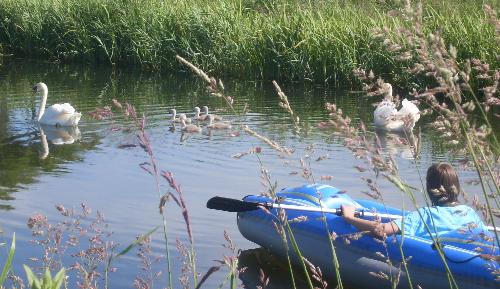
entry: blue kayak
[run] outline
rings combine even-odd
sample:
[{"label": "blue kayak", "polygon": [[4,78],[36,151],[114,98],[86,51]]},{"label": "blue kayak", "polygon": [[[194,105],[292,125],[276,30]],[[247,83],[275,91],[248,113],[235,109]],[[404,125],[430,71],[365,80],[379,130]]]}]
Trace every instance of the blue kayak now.
[{"label": "blue kayak", "polygon": [[[411,236],[393,235],[383,241],[368,234],[361,234],[356,228],[345,222],[342,217],[329,213],[294,210],[286,210],[286,218],[293,221],[289,222],[295,239],[303,256],[316,266],[320,267],[324,275],[334,278],[336,276],[329,236],[334,236],[333,242],[338,260],[342,282],[360,288],[391,288],[391,283],[397,284],[397,288],[456,288],[449,285],[453,281],[460,288],[500,288],[500,264],[486,256],[499,256],[499,250],[493,233],[481,234],[473,230],[442,234],[436,239]],[[403,211],[369,200],[354,200],[339,189],[326,185],[306,185],[301,187],[285,189],[276,194],[278,203],[286,205],[303,206],[310,208],[335,209],[344,204],[354,205],[361,210],[401,216]],[[274,223],[280,223],[277,209],[264,210],[260,209],[237,213],[238,228],[244,237],[280,256],[290,256],[297,265],[299,260],[289,241],[287,246],[276,230]],[[244,198],[246,202],[273,202],[269,197],[251,195]],[[435,246],[440,246],[443,253],[442,257]],[[447,274],[446,265],[450,270],[452,278]],[[406,269],[402,261],[407,260]],[[382,217],[382,222],[390,221]]]}]

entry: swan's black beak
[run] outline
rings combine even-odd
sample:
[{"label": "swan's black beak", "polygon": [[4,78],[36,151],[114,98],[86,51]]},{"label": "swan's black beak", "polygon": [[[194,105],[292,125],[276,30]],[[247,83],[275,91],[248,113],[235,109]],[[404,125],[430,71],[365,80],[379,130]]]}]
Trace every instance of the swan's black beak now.
[{"label": "swan's black beak", "polygon": [[34,86],[32,89],[34,93],[37,93],[38,91],[37,86]]}]

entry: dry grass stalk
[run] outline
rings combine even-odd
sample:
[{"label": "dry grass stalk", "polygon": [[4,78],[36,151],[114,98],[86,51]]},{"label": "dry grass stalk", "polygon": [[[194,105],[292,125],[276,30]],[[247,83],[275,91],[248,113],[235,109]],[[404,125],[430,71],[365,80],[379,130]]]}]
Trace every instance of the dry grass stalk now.
[{"label": "dry grass stalk", "polygon": [[259,134],[251,129],[247,126],[243,126],[243,130],[250,135],[253,136],[269,145],[272,148],[276,150],[281,153],[288,155],[292,154],[294,152],[293,150],[283,146],[281,146],[274,141],[266,137]]},{"label": "dry grass stalk", "polygon": [[[162,256],[154,256],[151,245],[151,237],[149,236],[139,241],[138,247],[138,251],[137,255],[141,262],[141,268],[140,268],[143,273],[141,276],[136,276],[134,283],[134,287],[137,289],[149,289],[154,288],[153,284],[155,279],[157,279],[162,275],[162,271],[153,272],[153,267],[154,263],[157,263],[162,260]],[[141,237],[137,237],[138,241]]]},{"label": "dry grass stalk", "polygon": [[226,242],[223,246],[225,248],[229,251],[230,255],[224,255],[222,259],[215,260],[216,264],[208,269],[208,270],[200,279],[198,285],[194,288],[199,289],[213,273],[219,270],[224,266],[228,268],[229,272],[229,276],[225,278],[230,280],[231,284],[230,285],[231,288],[236,288],[236,281],[239,275],[245,268],[238,270],[238,260],[240,252],[230,237],[226,230],[224,233],[224,238]]},{"label": "dry grass stalk", "polygon": [[[115,242],[109,240],[112,235],[108,228],[108,224],[104,221],[104,216],[98,211],[92,217],[92,210],[86,205],[83,202],[80,207],[81,212],[76,212],[72,209],[68,209],[61,205],[57,205],[56,208],[64,218],[64,221],[52,224],[48,220],[46,216],[39,214],[35,214],[28,219],[27,226],[32,232],[33,238],[32,242],[43,249],[43,259],[31,258],[33,262],[40,263],[41,267],[34,267],[43,271],[46,269],[59,270],[62,266],[61,261],[66,256],[70,256],[74,259],[74,263],[68,268],[76,273],[77,279],[75,284],[79,284],[85,288],[98,288],[101,280],[102,281],[100,269],[106,262],[111,255],[116,246]],[[117,269],[111,268],[112,273]]]},{"label": "dry grass stalk", "polygon": [[185,65],[192,70],[192,71],[206,82],[208,83],[207,89],[210,93],[210,94],[214,96],[223,98],[226,102],[233,112],[235,112],[233,105],[234,101],[234,98],[225,94],[224,91],[225,88],[221,79],[217,80],[216,78],[208,76],[204,71],[180,56],[176,54],[176,57],[181,63]]},{"label": "dry grass stalk", "polygon": [[262,149],[261,147],[253,147],[247,151],[239,153],[232,155],[233,158],[239,159],[243,157],[244,156],[256,153],[261,153]]},{"label": "dry grass stalk", "polygon": [[202,70],[191,63],[185,59],[178,55],[176,55],[176,59],[183,64],[189,68],[197,75],[210,85],[212,82],[209,76]]},{"label": "dry grass stalk", "polygon": [[276,90],[278,95],[280,98],[279,106],[289,113],[295,125],[298,125],[300,119],[299,118],[294,112],[291,107],[290,102],[289,104],[288,98],[277,83],[277,82],[273,80],[272,82]]},{"label": "dry grass stalk", "polygon": [[312,278],[317,282],[319,283],[321,287],[314,287],[317,288],[326,289],[328,286],[327,280],[326,282],[323,277],[322,272],[319,266],[316,266],[310,262],[310,261],[303,257],[303,259],[308,268],[311,273]]}]

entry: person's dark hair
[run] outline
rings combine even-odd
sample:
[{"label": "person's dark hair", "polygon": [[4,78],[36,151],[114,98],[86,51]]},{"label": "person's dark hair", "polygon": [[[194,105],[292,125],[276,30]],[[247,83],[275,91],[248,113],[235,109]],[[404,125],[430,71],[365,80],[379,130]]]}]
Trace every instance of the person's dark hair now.
[{"label": "person's dark hair", "polygon": [[457,174],[451,165],[444,163],[438,163],[430,166],[427,171],[426,182],[426,188],[433,205],[440,206],[452,206],[457,203],[458,195],[460,192],[460,185],[459,180]]}]

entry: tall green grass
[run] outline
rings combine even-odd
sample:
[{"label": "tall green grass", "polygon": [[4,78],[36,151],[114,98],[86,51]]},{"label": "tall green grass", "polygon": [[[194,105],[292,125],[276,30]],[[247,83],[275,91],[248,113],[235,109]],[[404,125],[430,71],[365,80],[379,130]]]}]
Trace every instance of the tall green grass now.
[{"label": "tall green grass", "polygon": [[[242,0],[238,1],[226,0],[203,1],[187,0],[170,1],[154,0],[143,1],[135,0],[2,0],[0,7],[0,53],[56,61],[73,61],[123,65],[140,65],[146,69],[159,70],[169,70],[178,68],[174,55],[178,54],[186,57],[202,68],[210,68],[220,75],[308,80],[319,82],[330,82],[351,80],[352,70],[361,66],[383,74],[398,75],[405,67],[393,61],[387,51],[368,37],[372,28],[386,26],[393,29],[407,24],[385,14],[394,7],[379,1],[356,1],[334,0],[313,1],[295,0]],[[481,1],[463,0],[458,1],[431,1],[425,7],[426,29],[430,31],[439,26],[443,27],[446,40],[460,51],[460,58],[480,58],[498,67],[499,62],[495,55],[500,53],[495,38],[494,28],[487,20],[481,7]]]},{"label": "tall green grass", "polygon": [[[209,68],[219,75],[302,80],[311,80],[317,82],[332,82],[352,80],[352,69],[362,66],[377,73],[391,76],[400,75],[405,65],[393,61],[389,52],[379,43],[375,42],[369,37],[371,29],[377,27],[403,27],[412,23],[403,23],[396,17],[390,17],[385,14],[395,7],[390,3],[399,1],[295,0],[179,0],[175,1],[153,0],[146,1],[134,0],[1,0],[0,5],[0,54],[11,54],[21,57],[39,58],[51,61],[72,61],[124,65],[139,65],[149,70],[170,70],[180,68],[173,55],[180,54],[202,68]],[[497,57],[500,52],[493,27],[488,21],[481,7],[482,2],[492,2],[475,0],[443,1],[425,1],[425,30],[434,31],[437,26],[442,26],[446,42],[457,47],[460,59],[476,57],[486,61],[496,67],[500,66]],[[408,82],[404,77],[396,77],[401,83]]]}]

